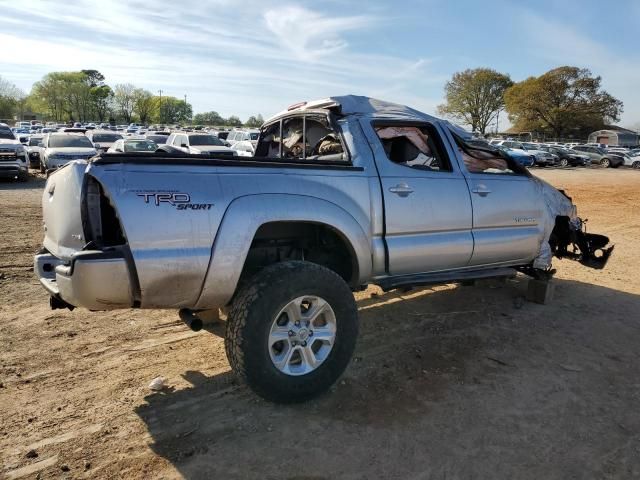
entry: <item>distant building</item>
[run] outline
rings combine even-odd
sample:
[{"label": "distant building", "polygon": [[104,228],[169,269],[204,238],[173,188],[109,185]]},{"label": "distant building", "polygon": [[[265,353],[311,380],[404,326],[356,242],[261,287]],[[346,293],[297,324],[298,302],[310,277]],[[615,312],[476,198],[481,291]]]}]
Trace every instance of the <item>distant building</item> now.
[{"label": "distant building", "polygon": [[590,134],[588,138],[588,143],[599,143],[614,146],[637,146],[640,142],[640,135],[633,131],[618,126],[610,125],[605,129],[596,131]]}]

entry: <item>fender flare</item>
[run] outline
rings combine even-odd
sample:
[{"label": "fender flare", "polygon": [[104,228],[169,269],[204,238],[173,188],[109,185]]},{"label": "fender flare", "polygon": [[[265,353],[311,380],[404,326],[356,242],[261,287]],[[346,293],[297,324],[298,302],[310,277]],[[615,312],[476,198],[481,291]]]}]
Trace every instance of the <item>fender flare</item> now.
[{"label": "fender flare", "polygon": [[363,283],[372,276],[372,257],[370,240],[361,226],[352,215],[336,204],[316,197],[292,194],[257,194],[237,198],[228,206],[218,230],[212,249],[212,253],[200,296],[195,307],[201,309],[222,307],[230,301],[236,289],[250,246],[259,227],[266,223],[284,221],[293,222],[297,221],[323,224],[335,230],[349,246],[355,258],[357,273],[355,283]]}]

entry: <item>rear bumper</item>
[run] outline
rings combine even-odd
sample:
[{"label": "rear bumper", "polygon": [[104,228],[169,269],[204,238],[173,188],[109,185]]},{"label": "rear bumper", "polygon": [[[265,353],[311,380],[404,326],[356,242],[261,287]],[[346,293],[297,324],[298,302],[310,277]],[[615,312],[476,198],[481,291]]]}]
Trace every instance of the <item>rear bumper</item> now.
[{"label": "rear bumper", "polygon": [[130,276],[126,260],[120,251],[80,251],[73,255],[69,261],[62,260],[48,253],[39,254],[34,257],[34,271],[40,282],[50,295],[74,306],[87,308],[91,310],[106,310],[132,307],[133,299]]}]

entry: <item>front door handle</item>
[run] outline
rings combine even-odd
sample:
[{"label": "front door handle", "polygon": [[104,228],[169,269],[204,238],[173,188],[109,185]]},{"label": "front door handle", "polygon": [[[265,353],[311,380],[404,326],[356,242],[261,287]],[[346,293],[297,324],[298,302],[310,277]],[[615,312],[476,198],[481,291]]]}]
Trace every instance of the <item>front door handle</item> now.
[{"label": "front door handle", "polygon": [[395,186],[389,188],[389,191],[396,194],[401,197],[407,197],[409,194],[413,193],[414,190],[405,183],[400,183]]},{"label": "front door handle", "polygon": [[485,196],[492,192],[491,191],[486,185],[482,184],[479,184],[476,186],[471,190],[472,192],[481,196]]}]

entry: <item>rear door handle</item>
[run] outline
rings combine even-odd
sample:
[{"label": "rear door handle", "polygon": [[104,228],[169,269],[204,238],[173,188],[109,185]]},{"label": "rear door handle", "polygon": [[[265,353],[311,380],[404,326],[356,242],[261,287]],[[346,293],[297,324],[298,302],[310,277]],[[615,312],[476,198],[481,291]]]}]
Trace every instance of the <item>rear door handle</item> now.
[{"label": "rear door handle", "polygon": [[485,196],[492,192],[491,191],[486,185],[480,184],[476,186],[471,190],[472,192],[481,196]]},{"label": "rear door handle", "polygon": [[389,191],[396,194],[401,197],[406,197],[410,194],[413,193],[414,190],[405,183],[403,182],[404,183],[400,183],[395,186],[389,188]]}]

